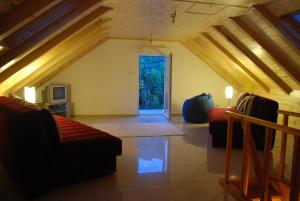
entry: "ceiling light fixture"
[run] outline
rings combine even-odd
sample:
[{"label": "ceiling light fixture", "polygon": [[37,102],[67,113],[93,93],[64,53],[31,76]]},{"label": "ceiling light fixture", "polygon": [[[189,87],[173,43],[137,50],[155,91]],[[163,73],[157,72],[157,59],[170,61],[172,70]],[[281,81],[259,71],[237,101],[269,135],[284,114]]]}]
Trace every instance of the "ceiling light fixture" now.
[{"label": "ceiling light fixture", "polygon": [[172,12],[170,16],[172,20],[173,25],[175,23],[176,17],[176,9],[173,13]]}]

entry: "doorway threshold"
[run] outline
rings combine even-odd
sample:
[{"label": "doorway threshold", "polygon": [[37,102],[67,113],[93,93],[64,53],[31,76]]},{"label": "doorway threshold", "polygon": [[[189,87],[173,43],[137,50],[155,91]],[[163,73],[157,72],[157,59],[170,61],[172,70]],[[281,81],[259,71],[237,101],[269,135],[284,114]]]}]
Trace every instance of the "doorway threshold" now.
[{"label": "doorway threshold", "polygon": [[143,110],[139,110],[139,114],[148,115],[152,115],[163,114],[164,112],[164,110],[162,109],[141,109]]}]

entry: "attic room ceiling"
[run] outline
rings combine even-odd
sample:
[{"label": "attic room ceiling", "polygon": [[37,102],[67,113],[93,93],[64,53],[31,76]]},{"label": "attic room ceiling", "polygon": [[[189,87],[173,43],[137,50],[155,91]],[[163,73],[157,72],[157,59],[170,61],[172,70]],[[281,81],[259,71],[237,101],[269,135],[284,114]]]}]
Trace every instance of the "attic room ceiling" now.
[{"label": "attic room ceiling", "polygon": [[[275,16],[281,16],[294,11],[300,8],[300,1],[294,0],[278,0],[274,1],[268,0],[105,0],[103,5],[114,9],[105,15],[105,17],[113,18],[109,24],[110,28],[108,37],[113,38],[159,40],[171,40],[182,41],[188,39],[189,37],[197,35],[199,31],[205,31],[209,26],[223,23],[227,18],[242,15],[250,12],[255,4],[261,4],[273,2],[267,6]],[[0,14],[8,13],[12,9],[20,6],[25,3],[30,3],[30,0],[0,0]],[[49,1],[41,0],[41,4],[49,3],[49,7],[53,4],[69,0],[55,0]]]},{"label": "attic room ceiling", "polygon": [[228,82],[240,90],[247,90],[258,89],[263,91],[289,94],[295,90],[300,90],[300,24],[290,18],[291,13],[300,11],[300,0],[278,0],[274,1],[266,0],[0,0],[0,94],[6,94],[10,91],[16,91],[27,85],[40,86],[106,40],[111,38],[120,39],[141,39],[149,41],[177,41],[186,47]]},{"label": "attic room ceiling", "polygon": [[[252,10],[252,5],[270,2],[270,0],[106,0],[105,5],[114,8],[110,15],[112,19],[109,37],[114,38],[150,39],[157,40],[184,40],[195,35],[200,31],[202,31],[212,24],[219,24],[229,17],[238,16],[246,13]],[[276,5],[271,5],[272,11],[278,16],[295,10],[295,8],[300,7],[300,1],[288,1],[286,0],[281,2],[287,4],[288,2],[289,6],[284,5],[284,10],[278,0]],[[176,11],[175,23],[173,23],[171,16]]]}]

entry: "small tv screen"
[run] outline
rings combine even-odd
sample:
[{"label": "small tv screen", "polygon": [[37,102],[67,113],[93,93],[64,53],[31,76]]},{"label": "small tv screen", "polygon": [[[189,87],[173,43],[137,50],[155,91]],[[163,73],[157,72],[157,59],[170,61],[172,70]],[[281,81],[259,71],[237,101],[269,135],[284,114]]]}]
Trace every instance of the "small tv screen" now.
[{"label": "small tv screen", "polygon": [[58,87],[53,87],[53,100],[60,100],[65,99],[65,87],[63,86],[56,86]]}]

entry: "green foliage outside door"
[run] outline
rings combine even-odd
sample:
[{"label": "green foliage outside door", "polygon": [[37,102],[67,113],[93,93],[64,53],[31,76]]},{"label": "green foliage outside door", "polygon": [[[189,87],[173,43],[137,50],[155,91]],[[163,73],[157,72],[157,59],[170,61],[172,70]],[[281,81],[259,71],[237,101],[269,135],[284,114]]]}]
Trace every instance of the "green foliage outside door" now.
[{"label": "green foliage outside door", "polygon": [[140,70],[139,77],[139,109],[163,109],[164,105],[164,72],[165,60],[165,56],[139,56],[139,72]]}]

